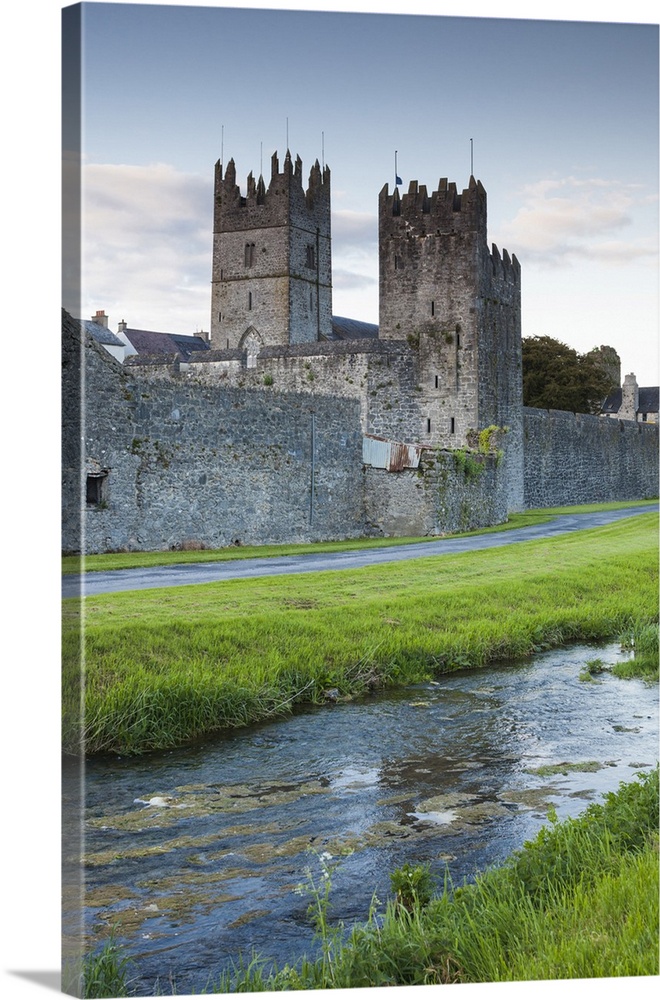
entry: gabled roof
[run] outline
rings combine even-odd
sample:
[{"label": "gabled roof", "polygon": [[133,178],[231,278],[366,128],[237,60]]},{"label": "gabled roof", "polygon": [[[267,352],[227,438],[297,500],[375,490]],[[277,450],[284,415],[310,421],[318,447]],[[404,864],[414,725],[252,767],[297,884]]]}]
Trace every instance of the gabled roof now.
[{"label": "gabled roof", "polygon": [[126,347],[124,342],[115,334],[106,327],[91,320],[81,320],[79,321],[86,332],[98,343],[110,346]]},{"label": "gabled roof", "polygon": [[332,323],[333,339],[346,340],[353,340],[367,338],[378,338],[378,325],[348,318],[336,316],[332,316]]},{"label": "gabled roof", "polygon": [[[639,399],[637,413],[658,413],[660,392],[658,386],[652,387],[639,387]],[[614,414],[618,413],[621,406],[622,398],[622,389],[618,388],[608,395],[600,411],[605,414]]]},{"label": "gabled roof", "polygon": [[209,350],[209,344],[201,337],[193,335],[182,335],[124,328],[123,332],[139,355],[177,354],[186,359],[194,352]]}]

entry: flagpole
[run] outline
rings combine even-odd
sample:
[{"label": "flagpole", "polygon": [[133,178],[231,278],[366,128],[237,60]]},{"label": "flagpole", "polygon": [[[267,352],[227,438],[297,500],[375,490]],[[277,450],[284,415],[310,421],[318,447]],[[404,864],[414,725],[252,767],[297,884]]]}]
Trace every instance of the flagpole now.
[{"label": "flagpole", "polygon": [[473,164],[473,140],[471,137],[470,142],[470,154],[471,170],[470,174],[472,177],[474,173]]},{"label": "flagpole", "polygon": [[397,187],[398,177],[397,156],[398,151],[395,150],[395,188]]}]

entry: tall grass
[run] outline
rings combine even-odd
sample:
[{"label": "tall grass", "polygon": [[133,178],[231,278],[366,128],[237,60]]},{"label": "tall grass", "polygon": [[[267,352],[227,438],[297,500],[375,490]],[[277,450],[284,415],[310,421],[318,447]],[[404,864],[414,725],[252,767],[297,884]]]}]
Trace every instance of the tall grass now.
[{"label": "tall grass", "polygon": [[502,866],[478,875],[474,882],[454,889],[446,879],[438,895],[427,904],[404,908],[391,901],[382,915],[372,913],[367,923],[354,927],[348,935],[330,931],[322,957],[268,970],[256,959],[223,976],[217,992],[434,984],[647,975],[658,975],[658,770],[609,794],[603,803],[590,806],[581,817],[559,823],[555,819]]},{"label": "tall grass", "polygon": [[85,681],[83,737],[87,751],[133,753],[172,746],[210,732],[290,712],[296,704],[321,702],[331,687],[344,696],[428,678],[442,672],[520,656],[575,640],[602,640],[657,621],[657,516],[651,513],[595,530],[488,551],[421,559],[359,570],[229,582],[86,598],[81,630],[71,601],[70,628],[65,627],[64,748],[75,753],[79,745],[78,664],[82,655]]}]

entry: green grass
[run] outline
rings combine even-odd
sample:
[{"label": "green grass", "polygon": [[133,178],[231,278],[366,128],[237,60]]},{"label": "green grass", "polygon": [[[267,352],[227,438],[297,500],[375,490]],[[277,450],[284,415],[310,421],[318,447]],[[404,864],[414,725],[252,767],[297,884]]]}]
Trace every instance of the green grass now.
[{"label": "green grass", "polygon": [[[69,555],[62,558],[62,573],[89,572],[218,561],[226,561],[258,557],[262,558],[282,556],[356,550],[437,541],[437,536],[401,538],[362,538],[327,542],[255,546],[236,546],[215,550],[139,552],[108,553],[84,556]],[[561,513],[586,513],[645,505],[654,501],[644,500],[552,508],[532,510],[510,515],[507,523],[461,534],[476,535],[505,531],[545,523]]]},{"label": "green grass", "polygon": [[88,597],[84,603],[82,631],[77,600],[64,601],[63,748],[74,753],[79,746],[79,655],[81,634],[85,679],[84,736],[87,752],[135,753],[174,746],[218,730],[284,714],[297,704],[321,702],[327,688],[337,688],[342,696],[427,679],[442,672],[520,656],[571,641],[612,638],[629,629],[657,621],[657,514],[644,514],[609,526],[495,550],[429,558],[357,570],[258,579]]},{"label": "green grass", "polygon": [[[435,898],[404,907],[390,900],[384,914],[371,913],[369,920],[347,934],[325,921],[317,921],[322,954],[317,960],[304,959],[278,970],[257,959],[223,976],[217,992],[360,987],[658,975],[658,774],[657,770],[607,795],[602,803],[591,805],[579,818],[558,823],[556,818],[502,866],[477,875],[474,882],[454,889],[447,879]],[[327,881],[318,897],[322,907],[328,899]]]}]

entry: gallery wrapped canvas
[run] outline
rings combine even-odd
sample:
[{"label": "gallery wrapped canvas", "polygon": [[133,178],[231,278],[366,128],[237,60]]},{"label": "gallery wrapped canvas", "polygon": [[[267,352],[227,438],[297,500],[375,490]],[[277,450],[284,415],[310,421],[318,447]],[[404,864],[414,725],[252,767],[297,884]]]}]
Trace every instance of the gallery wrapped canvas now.
[{"label": "gallery wrapped canvas", "polygon": [[651,25],[148,4],[81,3],[63,9],[62,611],[63,990],[77,997],[154,996],[265,990],[379,988],[658,976],[657,881],[657,560],[658,424],[654,219],[646,208],[657,195],[657,28]]}]

